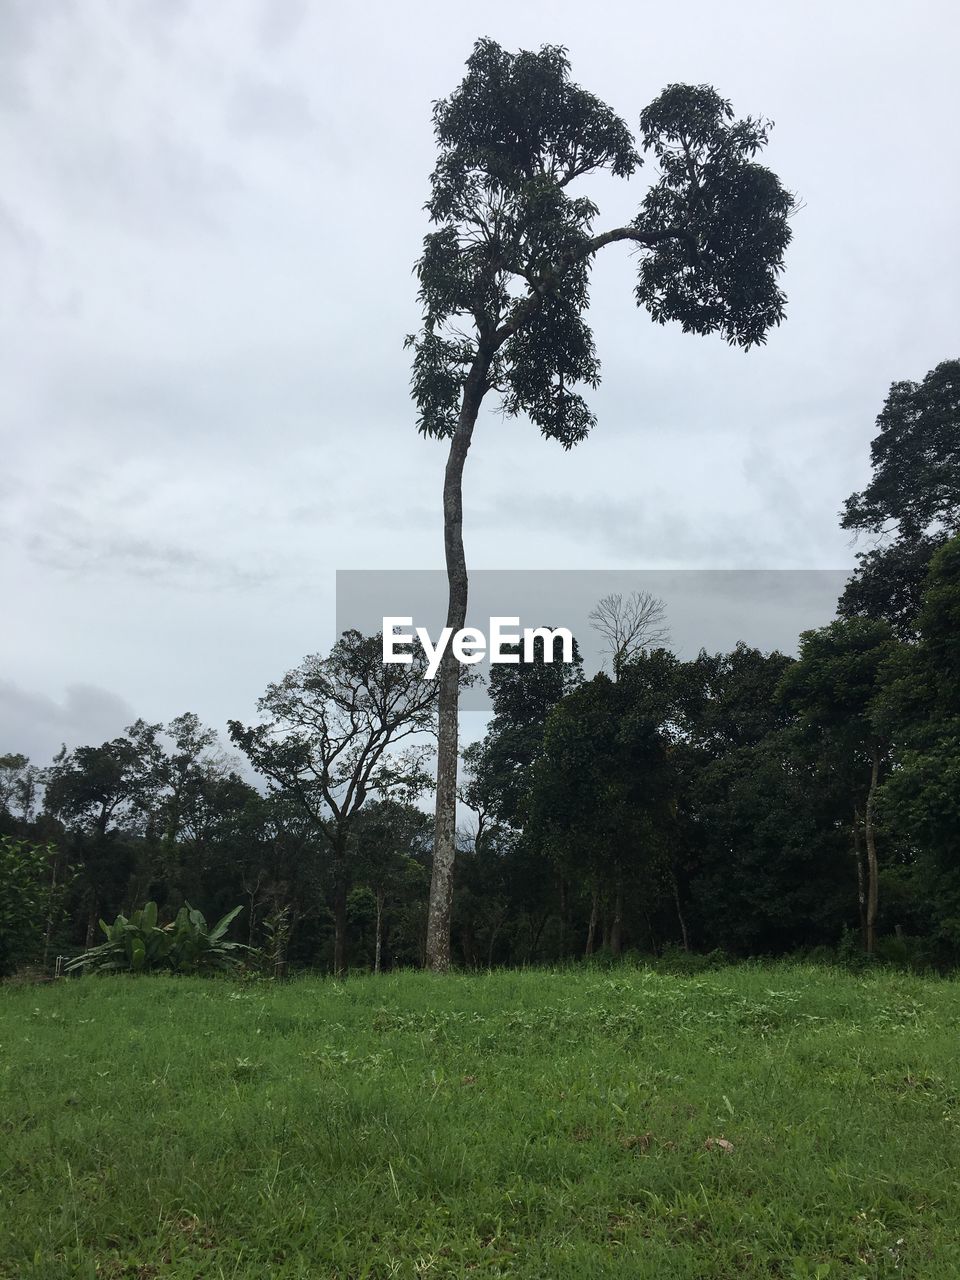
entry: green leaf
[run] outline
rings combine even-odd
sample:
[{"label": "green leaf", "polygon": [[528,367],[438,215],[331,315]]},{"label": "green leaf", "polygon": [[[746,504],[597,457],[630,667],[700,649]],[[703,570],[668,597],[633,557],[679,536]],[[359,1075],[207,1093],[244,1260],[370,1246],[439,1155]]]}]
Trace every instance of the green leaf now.
[{"label": "green leaf", "polygon": [[230,924],[240,913],[244,909],[241,904],[223,916],[210,932],[209,939],[211,943],[217,942],[222,938]]}]

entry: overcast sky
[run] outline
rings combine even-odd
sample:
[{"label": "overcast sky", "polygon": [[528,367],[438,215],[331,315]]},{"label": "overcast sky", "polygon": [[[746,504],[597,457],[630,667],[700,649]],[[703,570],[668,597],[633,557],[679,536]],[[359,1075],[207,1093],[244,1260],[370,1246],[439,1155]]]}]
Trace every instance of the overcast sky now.
[{"label": "overcast sky", "polygon": [[[444,447],[416,435],[403,336],[418,326],[413,267],[427,223],[422,210],[434,154],[430,102],[455,88],[474,40],[486,34],[510,48],[567,45],[575,78],[635,124],[641,108],[670,81],[712,82],[741,114],[764,114],[777,122],[765,160],[802,200],[785,276],[789,318],[759,353],[657,327],[632,304],[633,263],[625,246],[607,248],[596,267],[592,317],[604,373],[594,436],[567,455],[523,421],[482,418],[466,473],[467,558],[474,568],[844,568],[856,551],[836,522],[844,496],[866,483],[874,422],[890,384],[958,355],[957,15],[953,4],[499,3],[476,7],[435,3],[338,5],[292,0],[0,0],[0,427],[3,447],[0,474],[0,750],[23,750],[42,763],[60,743],[100,742],[139,715],[164,722],[189,708],[221,730],[228,716],[249,720],[266,683],[333,641],[335,570],[442,567],[440,496]],[[598,230],[629,218],[649,179],[645,168],[630,183],[600,183]]]}]

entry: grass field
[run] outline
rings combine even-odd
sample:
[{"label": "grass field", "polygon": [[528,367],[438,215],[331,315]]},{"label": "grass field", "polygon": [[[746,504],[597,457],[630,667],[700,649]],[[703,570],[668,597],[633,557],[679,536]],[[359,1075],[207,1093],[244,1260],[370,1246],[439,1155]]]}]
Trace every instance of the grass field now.
[{"label": "grass field", "polygon": [[90,977],[46,987],[0,987],[0,1277],[350,1278],[422,1277],[657,1278],[960,1277],[960,983],[774,965],[733,968],[682,979],[639,969],[507,972],[440,979],[420,974],[246,985],[217,980]]}]

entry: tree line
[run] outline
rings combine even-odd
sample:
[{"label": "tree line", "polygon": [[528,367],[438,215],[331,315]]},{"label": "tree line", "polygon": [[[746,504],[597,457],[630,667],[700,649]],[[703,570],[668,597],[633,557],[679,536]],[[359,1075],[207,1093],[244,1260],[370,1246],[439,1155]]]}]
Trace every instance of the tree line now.
[{"label": "tree line", "polygon": [[[939,364],[920,382],[895,382],[877,421],[870,483],[843,506],[842,525],[878,538],[859,558],[831,624],[802,634],[795,657],[738,644],[732,651],[681,660],[663,645],[662,617],[650,599],[601,600],[593,618],[611,641],[610,668],[586,679],[581,661],[496,666],[488,679],[492,713],[485,737],[463,752],[456,852],[450,940],[454,962],[468,966],[538,963],[603,953],[722,950],[737,957],[836,947],[949,966],[960,954],[960,359]],[[164,725],[137,722],[112,741],[62,750],[45,766],[14,753],[0,757],[0,971],[53,963],[97,942],[99,920],[153,901],[171,919],[186,902],[215,918],[243,904],[235,932],[277,974],[290,966],[339,971],[425,964],[435,825],[421,806],[432,790],[431,760],[437,725],[436,682],[424,679],[422,655],[407,666],[382,663],[381,638],[345,632],[326,656],[311,656],[264,692],[256,724],[230,721],[228,744],[190,712]]]}]

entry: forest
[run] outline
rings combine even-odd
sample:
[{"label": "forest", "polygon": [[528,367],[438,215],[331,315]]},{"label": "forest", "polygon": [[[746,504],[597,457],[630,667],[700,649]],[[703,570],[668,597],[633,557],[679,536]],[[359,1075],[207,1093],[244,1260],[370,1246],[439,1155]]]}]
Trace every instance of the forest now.
[{"label": "forest", "polygon": [[[492,711],[485,737],[463,752],[452,924],[453,961],[466,968],[529,965],[594,956],[807,956],[855,961],[861,956],[948,970],[960,959],[960,361],[950,359],[916,382],[894,382],[878,417],[867,484],[843,504],[842,526],[868,538],[830,624],[799,636],[796,656],[738,646],[682,661],[660,643],[648,616],[622,634],[609,668],[587,679],[581,661],[494,667],[488,684]],[[102,940],[98,925],[154,902],[165,921],[187,904],[211,920],[241,906],[230,935],[250,949],[243,962],[271,972],[384,970],[424,964],[434,825],[429,814],[437,682],[424,679],[423,666],[384,666],[380,638],[347,631],[327,655],[312,655],[264,692],[256,724],[231,721],[225,738],[187,711],[164,725],[138,721],[112,741],[62,750],[51,762],[32,761],[12,750],[0,759],[0,973],[35,967],[44,972]],[[629,602],[616,602],[613,623],[629,621]]]}]

